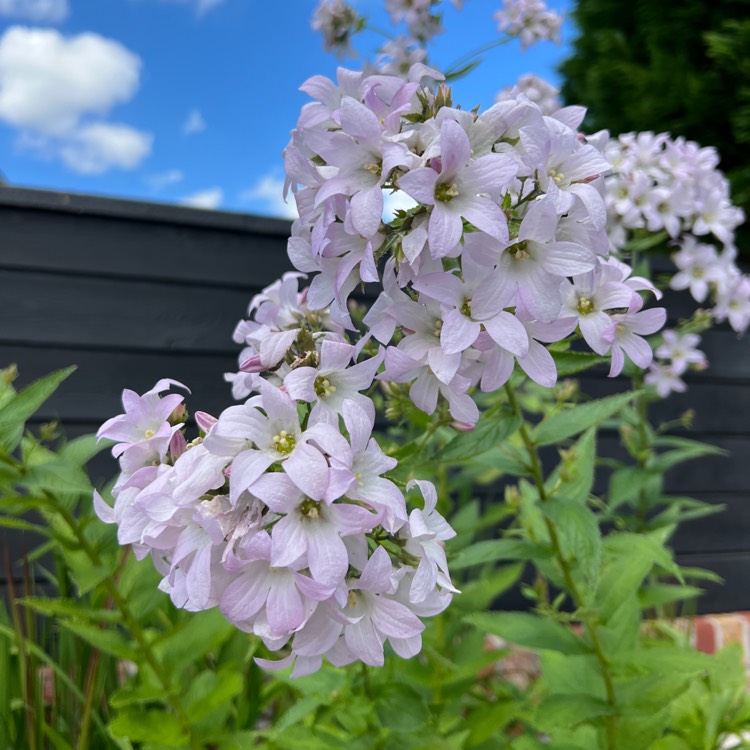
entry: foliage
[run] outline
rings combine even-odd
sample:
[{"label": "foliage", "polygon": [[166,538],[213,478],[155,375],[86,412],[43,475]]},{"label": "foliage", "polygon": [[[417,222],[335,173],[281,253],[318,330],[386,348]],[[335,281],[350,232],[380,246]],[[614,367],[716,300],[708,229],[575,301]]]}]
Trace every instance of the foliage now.
[{"label": "foliage", "polygon": [[[717,748],[724,734],[747,727],[750,714],[738,653],[729,648],[712,658],[692,651],[684,635],[665,626],[642,630],[643,618],[693,594],[665,544],[676,523],[711,510],[697,501],[664,497],[659,480],[665,469],[711,449],[691,441],[663,436],[649,428],[633,437],[641,391],[573,406],[565,401],[565,384],[552,393],[537,387],[506,389],[489,408],[476,434],[486,438],[481,450],[472,447],[472,432],[457,435],[441,423],[429,441],[423,440],[422,415],[414,408],[389,435],[394,444],[414,446],[400,479],[435,468],[443,505],[459,535],[448,547],[462,593],[448,610],[429,622],[422,656],[408,661],[389,655],[384,669],[326,667],[315,675],[292,681],[285,673],[263,674],[252,659],[263,651],[258,641],[232,628],[216,610],[193,614],[175,609],[158,588],[153,566],[119,550],[110,527],[92,522],[91,491],[81,467],[102,448],[89,436],[61,443],[48,426],[34,437],[22,424],[70,371],[55,373],[16,394],[7,371],[0,397],[0,415],[11,435],[1,453],[2,525],[39,534],[44,540],[30,561],[10,571],[26,579],[20,591],[11,586],[9,609],[0,619],[0,668],[5,676],[0,703],[0,741],[3,747],[98,748],[307,748],[581,748],[643,747],[664,750]],[[630,458],[612,473],[607,495],[594,495],[597,435],[619,410]],[[526,687],[509,680],[501,659],[510,652],[486,641],[488,633],[541,654],[542,675]],[[552,470],[544,473],[538,450],[552,432],[562,434],[567,446]],[[529,603],[525,611],[487,612],[493,602],[520,586]],[[637,464],[647,480],[624,483],[619,477]],[[502,474],[507,502],[498,502],[498,479]],[[45,576],[39,593],[31,567]]]},{"label": "foliage", "polygon": [[[579,0],[572,15],[580,33],[572,45],[572,54],[560,67],[565,80],[561,91],[566,102],[586,105],[590,109],[587,118],[588,133],[607,128],[613,135],[631,131],[670,132],[718,149],[721,156],[721,168],[730,178],[735,203],[750,216],[750,161],[747,156],[750,143],[750,60],[746,54],[750,44],[750,3],[746,0],[726,0],[716,3],[706,3],[701,0],[667,0],[657,3],[622,3],[615,0]],[[740,230],[738,246],[743,253],[749,252],[749,229]]]}]

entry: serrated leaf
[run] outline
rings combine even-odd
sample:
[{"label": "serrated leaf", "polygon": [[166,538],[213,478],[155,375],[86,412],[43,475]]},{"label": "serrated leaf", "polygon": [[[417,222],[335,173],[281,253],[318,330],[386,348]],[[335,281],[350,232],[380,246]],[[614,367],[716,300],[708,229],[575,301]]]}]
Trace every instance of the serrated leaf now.
[{"label": "serrated leaf", "polygon": [[243,679],[241,673],[224,671],[218,673],[206,671],[196,677],[191,683],[186,695],[186,711],[190,719],[191,724],[195,724],[203,720],[213,712],[223,707],[229,708],[228,704],[243,690]]},{"label": "serrated leaf", "polygon": [[127,683],[112,694],[109,699],[109,703],[113,709],[118,710],[143,703],[165,702],[167,698],[165,695],[163,687],[159,685],[145,684],[136,685]]},{"label": "serrated leaf", "polygon": [[568,500],[583,503],[588,500],[594,483],[596,456],[596,427],[588,429],[570,449],[561,452],[561,460],[546,483],[548,494],[563,494]]},{"label": "serrated leaf", "polygon": [[478,58],[460,67],[451,70],[445,73],[445,82],[452,82],[466,76],[475,69],[482,63],[482,58]]},{"label": "serrated leaf", "polygon": [[618,469],[613,473],[610,479],[608,499],[608,505],[610,509],[614,509],[626,502],[634,501],[642,492],[649,498],[661,493],[663,482],[661,474],[651,472],[636,466],[627,466]]},{"label": "serrated leaf", "polygon": [[451,569],[457,570],[490,562],[505,561],[524,561],[550,555],[547,548],[539,544],[525,540],[515,539],[502,539],[500,540],[488,540],[477,542],[462,550],[449,560]]},{"label": "serrated leaf", "polygon": [[187,735],[180,725],[176,717],[166,712],[155,709],[137,709],[131,708],[117,716],[108,726],[112,736],[126,738],[133,742],[145,742],[173,747],[183,746],[187,740]]},{"label": "serrated leaf", "polygon": [[639,604],[642,609],[647,609],[687,599],[695,599],[704,593],[704,589],[692,586],[684,586],[669,584],[647,584],[638,592],[638,598]]},{"label": "serrated leaf", "polygon": [[588,583],[595,587],[598,579],[601,556],[601,537],[597,520],[590,508],[583,503],[560,497],[553,497],[541,506],[543,511],[556,527],[563,554],[566,560],[575,562]]},{"label": "serrated leaf", "polygon": [[36,381],[17,394],[0,408],[0,446],[8,451],[14,450],[20,442],[22,436],[25,423],[55,391],[59,386],[76,368],[72,366],[52,373]]},{"label": "serrated leaf", "polygon": [[643,252],[657,247],[667,241],[669,237],[668,233],[663,230],[658,232],[638,233],[639,235],[627,242],[622,251],[627,254]]},{"label": "serrated leaf", "polygon": [[29,468],[24,477],[25,482],[30,488],[44,490],[59,494],[64,493],[87,494],[91,493],[92,489],[88,478],[81,468],[62,460],[56,460],[51,462],[33,466]]},{"label": "serrated leaf", "polygon": [[454,599],[453,605],[457,611],[470,612],[477,612],[486,610],[498,596],[507,590],[516,583],[522,574],[524,568],[524,564],[516,564],[502,567],[482,576],[469,584],[461,587],[462,592],[461,596]]},{"label": "serrated leaf", "polygon": [[69,441],[59,449],[58,454],[61,459],[78,467],[82,467],[98,454],[112,445],[112,441],[106,440],[98,441],[96,435],[84,435]]},{"label": "serrated leaf", "polygon": [[680,575],[669,552],[655,539],[643,534],[610,534],[605,540],[605,549],[608,557],[607,566],[600,580],[596,597],[602,619],[605,623],[613,614],[624,600],[636,594],[645,578],[655,565],[659,565],[673,573]]},{"label": "serrated leaf", "polygon": [[565,695],[551,695],[540,704],[536,717],[541,729],[548,731],[558,728],[569,729],[574,728],[579,725],[614,713],[614,709],[604,700],[585,693],[574,693]]},{"label": "serrated leaf", "polygon": [[534,441],[541,446],[558,443],[604,421],[615,414],[632,400],[638,394],[635,392],[626,392],[575,406],[555,413],[541,422],[534,432]]},{"label": "serrated leaf", "polygon": [[607,359],[596,354],[585,352],[576,352],[566,351],[562,352],[550,351],[556,366],[558,377],[575,374],[586,370],[601,364],[608,363]]},{"label": "serrated leaf", "polygon": [[123,659],[128,659],[135,662],[138,657],[136,652],[120,632],[112,629],[104,629],[88,624],[67,619],[58,620],[62,626],[102,652],[108,653]]},{"label": "serrated leaf", "polygon": [[569,629],[560,623],[525,612],[492,612],[467,615],[464,620],[484,632],[499,636],[511,643],[528,648],[557,651],[566,654],[581,654],[589,652],[587,646]]},{"label": "serrated leaf", "polygon": [[119,611],[110,609],[93,609],[86,607],[77,600],[58,598],[27,597],[19,600],[19,603],[41,614],[57,617],[82,620],[95,623],[102,622],[120,622],[122,617]]},{"label": "serrated leaf", "polygon": [[490,450],[497,447],[520,427],[521,419],[515,416],[494,416],[479,421],[473,430],[456,435],[436,456],[435,461],[453,462],[462,461]]},{"label": "serrated leaf", "polygon": [[427,702],[421,694],[413,688],[405,684],[392,682],[382,687],[377,693],[375,707],[381,723],[392,730],[401,732],[418,731],[429,724],[431,715]]}]

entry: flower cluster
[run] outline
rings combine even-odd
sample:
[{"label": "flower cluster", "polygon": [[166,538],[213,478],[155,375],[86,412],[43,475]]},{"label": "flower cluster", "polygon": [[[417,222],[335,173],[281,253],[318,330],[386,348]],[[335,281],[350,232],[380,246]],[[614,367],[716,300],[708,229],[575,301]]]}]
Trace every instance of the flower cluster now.
[{"label": "flower cluster", "polygon": [[654,351],[657,361],[653,362],[644,379],[646,383],[654,386],[659,396],[664,398],[673,392],[684,392],[687,387],[681,376],[690,369],[702,370],[709,366],[705,354],[697,348],[700,343],[700,335],[692,333],[683,333],[673,330],[663,330],[662,335],[662,344]]},{"label": "flower cluster", "polygon": [[734,231],[744,220],[743,211],[731,203],[728,181],[717,168],[719,156],[713,147],[701,148],[694,142],[664,134],[643,132],[624,134],[606,144],[605,153],[615,169],[606,184],[609,235],[613,250],[619,251],[626,247],[636,231],[664,232],[678,249],[673,258],[678,270],[670,282],[671,289],[679,290],[688,289],[696,301],[703,303],[711,294],[714,301],[713,317],[719,321],[727,320],[736,331],[743,332],[750,322],[750,280],[741,274],[735,262]]},{"label": "flower cluster", "polygon": [[520,38],[522,50],[539,41],[549,41],[560,42],[560,30],[564,19],[558,13],[550,11],[543,0],[503,0],[503,7],[494,14],[500,32],[505,32],[510,36]]},{"label": "flower cluster", "polygon": [[[454,592],[442,543],[454,533],[436,509],[437,494],[430,482],[411,480],[403,489],[418,489],[423,505],[408,512],[405,495],[388,474],[397,466],[372,436],[376,408],[368,393],[377,379],[411,398],[416,407],[470,428],[479,419],[474,390],[495,391],[508,381],[516,365],[532,379],[548,388],[556,382],[556,364],[546,345],[578,332],[597,354],[612,356],[611,375],[621,372],[627,355],[638,367],[648,367],[653,353],[644,338],[664,325],[664,309],[644,310],[643,292],[658,294],[651,284],[609,255],[602,175],[610,166],[601,153],[577,133],[584,110],[569,106],[548,117],[522,93],[500,102],[482,114],[453,106],[450,89],[429,84],[441,75],[418,63],[403,77],[338,70],[338,82],[315,76],[301,87],[314,100],[304,107],[285,153],[287,180],[299,210],[287,251],[298,272],[289,273],[254,297],[234,336],[244,346],[238,372],[228,375],[235,397],[247,400],[215,417],[196,412],[200,435],[189,443],[185,435],[186,414],[179,394],[166,393],[177,381],[162,380],[146,394],[123,393],[124,413],[103,424],[98,437],[112,439],[121,470],[111,508],[97,495],[96,511],[141,558],[150,555],[174,604],[194,611],[218,606],[229,621],[287,655],[267,666],[293,664],[296,676],[317,670],[325,657],[334,664],[382,664],[386,640],[400,656],[411,657],[421,649],[422,618],[444,610]],[[350,295],[360,284],[375,284],[376,297],[357,329],[350,314]],[[383,222],[384,192],[408,197],[414,205]],[[298,288],[306,273],[312,275],[308,288]]]},{"label": "flower cluster", "polygon": [[553,115],[562,108],[562,103],[559,97],[560,90],[543,79],[530,73],[521,75],[514,86],[503,89],[496,97],[495,102],[516,98],[519,94],[523,94],[530,100],[538,106],[544,115]]},{"label": "flower cluster", "polygon": [[[585,111],[574,106],[548,117],[523,94],[501,101],[481,115],[452,106],[449,88],[423,88],[422,78],[440,78],[437,72],[416,64],[406,78],[338,71],[338,83],[317,76],[301,87],[315,100],[304,107],[285,154],[288,182],[294,193],[300,217],[293,225],[288,254],[298,271],[314,274],[306,302],[311,310],[327,310],[335,323],[351,329],[347,305],[349,295],[361,282],[382,284],[382,291],[365,317],[366,338],[386,346],[382,379],[408,385],[412,402],[427,413],[434,413],[441,395],[455,421],[473,424],[479,415],[469,390],[495,391],[508,380],[516,362],[533,380],[550,387],[556,380],[555,362],[544,344],[562,340],[578,328],[595,352],[612,355],[612,376],[622,371],[625,352],[639,367],[647,367],[653,354],[641,336],[659,330],[665,319],[664,309],[644,311],[640,290],[655,291],[646,280],[630,278],[630,268],[607,257],[606,214],[600,176],[611,168],[604,156],[576,133]],[[383,193],[408,195],[417,205],[383,223]]]},{"label": "flower cluster", "polygon": [[347,399],[348,389],[370,383],[375,369],[368,363],[350,368],[351,378],[344,382],[353,347],[339,341],[323,340],[318,368],[302,367],[290,371],[281,389],[264,379],[257,393],[241,405],[230,407],[217,418],[198,412],[195,417],[203,435],[188,443],[184,436],[185,411],[179,394],[161,395],[177,381],[162,380],[142,396],[128,390],[123,393],[124,413],[103,424],[97,436],[115,441],[113,453],[120,461],[121,474],[114,489],[114,508],[95,495],[95,508],[102,521],[117,524],[120,544],[131,544],[139,560],[149,555],[163,576],[160,586],[178,606],[194,611],[217,606],[232,624],[261,638],[272,652],[288,646],[289,653],[282,666],[295,659],[295,677],[318,670],[324,656],[339,666],[359,659],[370,665],[382,665],[386,640],[405,659],[421,650],[422,618],[444,610],[456,590],[451,584],[442,542],[455,534],[436,509],[437,495],[431,482],[411,482],[423,496],[423,508],[408,512],[403,493],[384,475],[398,463],[384,454],[371,434],[373,426],[371,403],[358,393]]},{"label": "flower cluster", "polygon": [[324,38],[324,47],[326,51],[332,51],[339,57],[351,56],[355,54],[351,46],[351,37],[363,29],[363,20],[357,13],[352,6],[343,0],[322,0],[314,12],[311,24],[313,29],[322,33]]}]

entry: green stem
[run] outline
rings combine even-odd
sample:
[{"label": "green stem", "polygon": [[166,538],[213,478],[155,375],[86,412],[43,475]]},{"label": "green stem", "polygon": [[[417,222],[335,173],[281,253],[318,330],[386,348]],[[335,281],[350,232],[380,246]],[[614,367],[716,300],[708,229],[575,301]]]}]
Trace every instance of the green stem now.
[{"label": "green stem", "polygon": [[[609,662],[603,649],[596,622],[587,618],[583,618],[603,679],[608,703],[613,713],[607,717],[607,737],[609,750],[616,750],[616,697]],[[542,503],[548,502],[549,498],[545,487],[543,470],[537,446],[533,440],[523,419],[523,414],[510,384],[506,384],[504,388],[513,411],[522,421],[519,433],[529,455],[533,478]],[[556,527],[549,517],[545,515],[545,525],[549,535],[554,555],[562,572],[564,582],[577,609],[581,610],[585,609],[585,602],[572,575],[569,563],[564,554]]]},{"label": "green stem", "polygon": [[500,46],[509,42],[511,38],[505,37],[501,38],[485,44],[466,54],[447,67],[445,75],[447,76],[465,64],[469,63],[474,58],[483,53]]},{"label": "green stem", "polygon": [[[166,697],[178,720],[190,738],[190,743],[193,750],[201,750],[201,745],[194,736],[191,728],[189,719],[183,708],[166,671],[154,653],[149,642],[139,624],[130,611],[126,601],[112,578],[108,576],[104,579],[103,584],[108,594],[121,613],[124,621],[138,645],[143,655],[165,692]],[[53,503],[56,510],[73,533],[84,552],[94,566],[100,566],[102,562],[98,552],[86,537],[70,511],[57,501],[51,493],[45,492],[45,496]]]},{"label": "green stem", "polygon": [[362,29],[379,35],[389,40],[393,41],[397,38],[394,35],[378,27],[372,25],[368,23],[363,25]]}]

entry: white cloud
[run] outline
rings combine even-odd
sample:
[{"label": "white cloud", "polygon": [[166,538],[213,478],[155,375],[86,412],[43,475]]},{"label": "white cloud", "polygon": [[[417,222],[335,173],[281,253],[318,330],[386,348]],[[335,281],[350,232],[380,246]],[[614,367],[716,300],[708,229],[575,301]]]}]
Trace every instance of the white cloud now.
[{"label": "white cloud", "polygon": [[176,169],[172,169],[163,172],[150,175],[144,178],[144,182],[153,190],[158,192],[172,185],[176,185],[184,180],[184,173],[180,170]]},{"label": "white cloud", "polygon": [[128,125],[101,121],[115,105],[129,101],[138,90],[141,65],[140,59],[121,44],[93,33],[85,33],[67,38],[55,30],[15,26],[8,29],[0,39],[0,120],[19,129],[22,143],[46,155],[55,154],[73,170],[86,174],[98,174],[111,168],[133,169],[150,153],[153,137]]},{"label": "white cloud", "polygon": [[298,214],[293,196],[289,195],[288,202],[284,201],[283,192],[284,180],[271,175],[266,175],[258,180],[253,187],[243,192],[240,196],[240,201],[248,203],[258,202],[262,204],[254,210],[263,211],[267,215],[280,218],[297,218]]},{"label": "white cloud", "polygon": [[83,174],[100,174],[112,168],[132,169],[140,164],[143,159],[150,154],[153,138],[150,134],[143,133],[126,125],[111,123],[94,123],[77,128],[60,147],[60,155],[66,165],[76,172]]},{"label": "white cloud", "polygon": [[93,33],[85,33],[68,39],[53,29],[34,29],[16,26],[9,28],[0,39],[0,118],[12,125],[54,134],[68,131],[77,125],[82,116],[91,113],[106,115],[115,104],[129,101],[138,90],[141,60],[119,43]]},{"label": "white cloud", "polygon": [[200,110],[192,108],[183,124],[182,129],[184,134],[189,135],[203,132],[207,126]]},{"label": "white cloud", "polygon": [[27,19],[33,22],[42,23],[57,23],[66,19],[70,10],[67,0],[0,0],[0,15]]},{"label": "white cloud", "polygon": [[222,189],[218,187],[214,187],[194,193],[181,199],[180,203],[194,208],[209,209],[217,209],[223,200],[224,194]]}]

